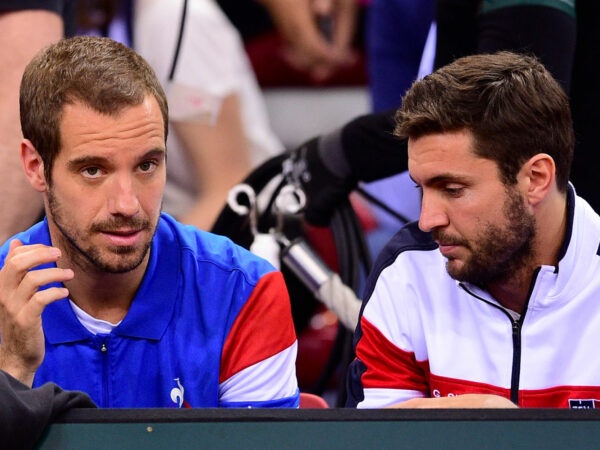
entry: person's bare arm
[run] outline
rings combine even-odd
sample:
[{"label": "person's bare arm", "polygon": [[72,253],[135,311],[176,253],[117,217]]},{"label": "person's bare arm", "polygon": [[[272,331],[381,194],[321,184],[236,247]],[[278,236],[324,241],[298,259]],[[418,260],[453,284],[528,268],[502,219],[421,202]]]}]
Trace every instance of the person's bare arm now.
[{"label": "person's bare arm", "polygon": [[245,136],[241,116],[241,109],[237,94],[231,94],[224,99],[215,123],[188,121],[190,122],[172,122],[173,127],[189,159],[193,164],[197,189],[200,193],[192,207],[180,218],[182,222],[193,225],[205,230],[210,230],[218,215],[225,205],[229,190],[248,175],[251,169],[249,144]]},{"label": "person's bare arm", "polygon": [[40,195],[31,188],[24,175],[21,166],[19,149],[22,138],[19,115],[19,106],[18,101],[20,81],[25,67],[35,54],[43,47],[62,38],[63,34],[63,23],[61,17],[53,12],[41,10],[25,10],[21,11],[0,13],[0,56],[0,130],[0,197],[2,201],[0,224],[0,244],[18,231],[30,226],[42,212],[42,200]]},{"label": "person's bare arm", "polygon": [[71,269],[52,268],[31,270],[39,265],[58,261],[61,252],[56,248],[40,244],[24,245],[19,240],[13,240],[3,266],[0,272],[0,368],[24,384],[31,387],[35,372],[43,360],[45,351],[41,315],[45,307],[50,303],[68,296],[68,290],[62,286],[39,291],[40,286],[54,282],[63,282],[72,279],[74,275]]},{"label": "person's bare arm", "polygon": [[492,408],[517,408],[517,406],[509,400],[499,395],[487,394],[464,394],[452,397],[428,398],[414,398],[391,406],[391,408],[419,409],[452,408],[462,409],[471,408],[479,408],[483,409]]}]

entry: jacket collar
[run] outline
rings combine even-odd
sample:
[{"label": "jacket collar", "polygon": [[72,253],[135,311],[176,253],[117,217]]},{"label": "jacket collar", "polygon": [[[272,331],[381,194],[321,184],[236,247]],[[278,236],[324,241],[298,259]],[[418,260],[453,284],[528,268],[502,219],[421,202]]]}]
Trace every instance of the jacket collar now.
[{"label": "jacket collar", "polygon": [[[120,336],[154,340],[159,340],[164,333],[172,317],[180,286],[176,283],[180,278],[181,265],[180,256],[180,246],[174,231],[161,216],[151,247],[149,262],[141,284],[134,298],[130,309],[121,323],[113,330],[112,334]],[[89,339],[91,335],[83,326],[76,317],[67,299],[63,299],[47,306],[42,315],[44,329],[47,341],[53,344],[73,342]],[[40,233],[37,242],[50,243],[47,221],[44,226],[36,231]]]}]

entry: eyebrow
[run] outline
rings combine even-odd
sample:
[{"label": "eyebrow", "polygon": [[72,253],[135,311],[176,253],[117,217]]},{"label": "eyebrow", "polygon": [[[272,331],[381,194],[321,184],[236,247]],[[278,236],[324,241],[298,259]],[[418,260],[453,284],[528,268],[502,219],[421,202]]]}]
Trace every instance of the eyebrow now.
[{"label": "eyebrow", "polygon": [[[75,169],[82,166],[89,165],[104,163],[108,161],[108,159],[104,157],[98,156],[81,156],[83,157],[76,158],[72,160],[67,163],[67,167],[70,169]],[[155,148],[143,154],[139,159],[141,161],[145,160],[149,158],[164,158],[166,154],[166,150],[163,148]]]},{"label": "eyebrow", "polygon": [[[468,181],[466,177],[454,174],[447,173],[443,173],[438,175],[427,180],[423,185],[430,186],[447,183],[465,183]],[[422,186],[418,183],[409,175],[410,179],[418,186]]]}]

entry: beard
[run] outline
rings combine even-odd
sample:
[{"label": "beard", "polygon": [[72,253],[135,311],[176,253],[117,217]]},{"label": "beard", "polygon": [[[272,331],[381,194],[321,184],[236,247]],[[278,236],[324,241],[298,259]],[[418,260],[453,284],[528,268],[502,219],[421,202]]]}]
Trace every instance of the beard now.
[{"label": "beard", "polygon": [[[116,274],[132,271],[141,265],[149,251],[158,222],[153,227],[148,218],[133,218],[122,216],[115,216],[108,220],[93,223],[88,230],[84,230],[77,226],[73,220],[68,220],[62,204],[58,200],[51,188],[48,193],[49,218],[60,232],[58,238],[64,251],[73,262],[83,268],[87,267],[95,269],[101,272]],[[143,231],[151,231],[147,240],[138,246],[111,246],[101,247],[92,243],[93,234],[112,231],[125,228]]]},{"label": "beard", "polygon": [[432,235],[436,241],[449,243],[463,246],[472,251],[470,256],[461,267],[456,267],[449,258],[446,267],[448,272],[451,277],[459,281],[471,283],[483,287],[493,283],[502,283],[519,276],[531,263],[534,259],[533,244],[536,234],[536,221],[534,216],[527,211],[524,200],[516,189],[507,189],[503,210],[505,223],[503,227],[488,222],[484,229],[475,239],[470,241],[453,238],[435,230]]}]

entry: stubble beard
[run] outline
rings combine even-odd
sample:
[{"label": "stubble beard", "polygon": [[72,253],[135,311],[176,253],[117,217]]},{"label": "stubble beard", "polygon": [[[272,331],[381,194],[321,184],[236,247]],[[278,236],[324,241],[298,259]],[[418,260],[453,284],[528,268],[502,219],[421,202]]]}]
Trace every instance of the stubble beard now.
[{"label": "stubble beard", "polygon": [[[534,242],[536,235],[536,218],[526,210],[524,201],[520,194],[514,189],[507,189],[507,195],[503,208],[506,224],[505,228],[488,222],[484,229],[474,241],[477,245],[472,245],[468,242],[459,243],[471,250],[471,257],[466,260],[462,266],[458,267],[449,260],[446,266],[448,272],[451,277],[459,281],[466,282],[482,287],[520,279],[524,276],[531,273],[531,266],[534,259]],[[436,235],[434,230],[434,239],[445,242],[447,238]]]},{"label": "stubble beard", "polygon": [[117,274],[129,272],[139,267],[149,252],[157,224],[155,224],[149,238],[141,247],[131,246],[117,246],[105,249],[104,253],[108,252],[113,258],[104,254],[102,249],[92,244],[85,245],[86,241],[90,241],[93,234],[103,231],[109,231],[118,227],[127,226],[136,229],[151,230],[151,222],[145,218],[141,219],[129,218],[122,216],[116,216],[110,220],[99,223],[94,223],[87,232],[75,229],[64,220],[62,206],[50,188],[48,195],[48,203],[50,215],[48,219],[52,221],[61,234],[57,237],[61,242],[61,246],[72,262],[87,271],[94,270],[106,273]]}]

